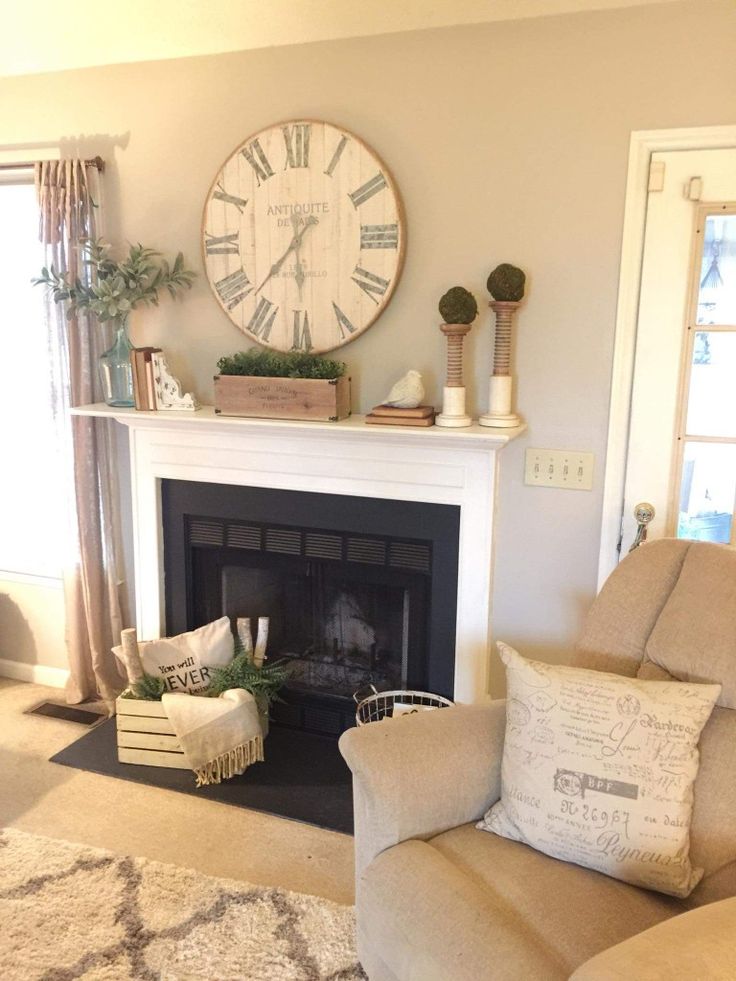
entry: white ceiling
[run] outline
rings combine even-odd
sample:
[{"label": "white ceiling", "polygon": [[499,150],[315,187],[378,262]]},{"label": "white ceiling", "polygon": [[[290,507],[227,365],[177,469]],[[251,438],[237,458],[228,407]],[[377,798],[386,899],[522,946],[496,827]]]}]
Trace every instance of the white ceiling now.
[{"label": "white ceiling", "polygon": [[0,44],[0,75],[19,75],[119,63],[164,59],[411,30],[671,2],[677,0],[152,0],[125,0],[121,2],[78,0],[18,0],[3,4]]}]

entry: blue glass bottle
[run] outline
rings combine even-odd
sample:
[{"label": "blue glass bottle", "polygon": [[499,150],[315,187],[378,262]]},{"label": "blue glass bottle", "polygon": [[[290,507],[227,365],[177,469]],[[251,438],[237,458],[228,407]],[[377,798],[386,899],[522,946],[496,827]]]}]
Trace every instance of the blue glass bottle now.
[{"label": "blue glass bottle", "polygon": [[118,407],[134,407],[133,380],[130,356],[133,349],[127,334],[127,316],[121,316],[113,321],[115,332],[114,340],[110,349],[100,356],[99,367],[104,399],[107,405]]}]

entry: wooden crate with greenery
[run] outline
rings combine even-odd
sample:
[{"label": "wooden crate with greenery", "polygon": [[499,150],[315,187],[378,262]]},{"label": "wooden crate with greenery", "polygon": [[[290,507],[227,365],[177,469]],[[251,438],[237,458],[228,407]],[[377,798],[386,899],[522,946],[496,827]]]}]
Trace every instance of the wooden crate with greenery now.
[{"label": "wooden crate with greenery", "polygon": [[[118,762],[142,765],[188,769],[181,746],[167,717],[161,701],[129,697],[129,693],[125,693],[116,699],[116,713]],[[264,738],[268,735],[269,727],[268,706],[259,699],[259,715]]]},{"label": "wooden crate with greenery", "polygon": [[[116,715],[118,758],[121,763],[177,768],[188,768],[181,745],[167,716],[161,700],[165,690],[164,678],[144,674],[116,699]],[[254,651],[250,631],[250,619],[238,618],[239,636],[235,639],[233,660],[225,666],[213,669],[210,684],[200,697],[217,697],[228,690],[241,688],[253,694],[257,705],[263,738],[269,733],[269,706],[288,677],[289,667],[282,659],[264,665],[265,649],[268,631],[268,618],[260,618],[258,640]],[[135,631],[131,629],[122,632],[133,636],[135,645]],[[249,643],[244,647],[244,637]]]},{"label": "wooden crate with greenery", "polygon": [[223,358],[217,363],[221,374],[215,376],[215,412],[223,415],[315,421],[337,421],[350,416],[350,379],[345,373],[345,364],[306,354],[279,355],[268,352],[250,351]]}]

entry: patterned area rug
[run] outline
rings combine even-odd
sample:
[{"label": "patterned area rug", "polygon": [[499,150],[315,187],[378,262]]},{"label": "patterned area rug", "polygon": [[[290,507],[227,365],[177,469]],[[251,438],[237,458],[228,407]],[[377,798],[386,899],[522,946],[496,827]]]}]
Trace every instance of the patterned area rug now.
[{"label": "patterned area rug", "polygon": [[12,828],[0,830],[0,977],[5,981],[72,981],[81,977],[87,981],[278,981],[357,981],[365,978],[354,952],[354,910],[319,898],[202,875],[197,872],[144,859],[117,856],[109,852],[19,832]]}]

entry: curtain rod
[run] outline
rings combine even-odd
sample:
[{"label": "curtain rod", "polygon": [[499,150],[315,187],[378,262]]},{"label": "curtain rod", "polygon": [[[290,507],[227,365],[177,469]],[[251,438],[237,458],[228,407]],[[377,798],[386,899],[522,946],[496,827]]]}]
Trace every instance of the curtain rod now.
[{"label": "curtain rod", "polygon": [[[35,165],[35,161],[24,161],[22,162],[14,162],[0,163],[0,170],[32,170]],[[105,162],[100,156],[83,161],[85,165],[95,167],[99,172],[104,172],[105,168]]]}]

